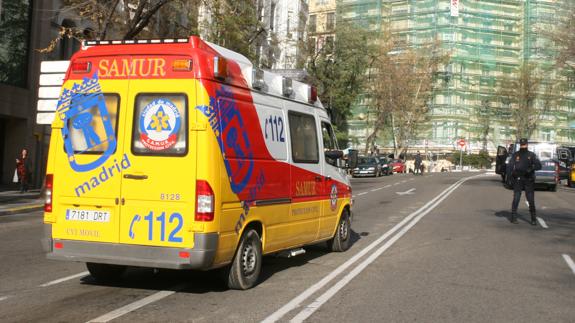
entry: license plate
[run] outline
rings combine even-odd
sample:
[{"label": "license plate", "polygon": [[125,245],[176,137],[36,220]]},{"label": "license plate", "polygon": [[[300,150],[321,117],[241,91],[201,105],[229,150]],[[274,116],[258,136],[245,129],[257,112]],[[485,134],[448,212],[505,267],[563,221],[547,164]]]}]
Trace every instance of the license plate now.
[{"label": "license plate", "polygon": [[73,221],[96,222],[110,222],[110,211],[91,210],[71,209],[67,209],[66,216],[66,220]]},{"label": "license plate", "polygon": [[360,171],[361,174],[365,174],[369,172],[367,171]]}]

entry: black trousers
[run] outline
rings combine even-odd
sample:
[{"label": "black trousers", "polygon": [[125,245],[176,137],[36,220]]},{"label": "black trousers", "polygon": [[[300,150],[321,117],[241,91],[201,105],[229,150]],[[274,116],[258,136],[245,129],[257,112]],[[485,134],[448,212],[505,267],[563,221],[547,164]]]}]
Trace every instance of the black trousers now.
[{"label": "black trousers", "polygon": [[535,214],[534,186],[534,180],[527,178],[518,178],[514,180],[513,189],[514,192],[512,206],[512,212],[516,212],[518,207],[522,191],[525,190],[525,196],[529,204],[529,210],[531,214]]}]

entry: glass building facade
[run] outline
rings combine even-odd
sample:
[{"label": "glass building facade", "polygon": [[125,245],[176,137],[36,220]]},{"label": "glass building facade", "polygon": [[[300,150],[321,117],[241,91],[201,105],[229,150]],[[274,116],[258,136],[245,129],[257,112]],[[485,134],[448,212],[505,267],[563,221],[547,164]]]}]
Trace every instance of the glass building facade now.
[{"label": "glass building facade", "polygon": [[[439,39],[445,52],[450,55],[449,63],[439,73],[430,105],[430,123],[428,133],[422,133],[410,143],[412,147],[427,145],[432,149],[447,151],[453,149],[458,138],[466,138],[472,151],[477,151],[486,147],[492,152],[498,144],[503,144],[515,140],[515,131],[511,121],[511,112],[497,95],[497,81],[503,77],[516,77],[522,63],[536,64],[538,75],[543,75],[546,83],[569,84],[569,77],[555,67],[555,53],[552,42],[547,39],[543,31],[549,30],[556,19],[551,19],[562,14],[564,0],[484,0],[480,1],[460,0],[457,12],[453,14],[450,0],[341,0],[338,4],[339,19],[353,20],[377,33],[384,26],[388,26],[397,37],[415,46]],[[575,141],[575,129],[571,127],[575,118],[575,99],[572,92],[565,91],[565,87],[555,87],[560,98],[540,116],[540,123],[530,139],[567,143]],[[350,136],[355,143],[363,143],[369,126],[369,95],[365,95],[356,105],[353,118],[349,122]],[[485,111],[489,111],[487,140],[485,136]],[[388,142],[378,142],[379,146],[389,146]]]},{"label": "glass building facade", "polygon": [[0,83],[21,87],[27,87],[27,69],[28,65],[29,51],[31,16],[31,0],[0,0]]}]

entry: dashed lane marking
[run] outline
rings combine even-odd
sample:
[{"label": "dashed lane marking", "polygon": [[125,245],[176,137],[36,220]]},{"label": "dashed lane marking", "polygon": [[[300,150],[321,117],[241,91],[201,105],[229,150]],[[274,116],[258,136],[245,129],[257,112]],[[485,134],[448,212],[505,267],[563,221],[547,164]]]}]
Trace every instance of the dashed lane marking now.
[{"label": "dashed lane marking", "polygon": [[44,284],[40,285],[40,287],[46,287],[54,285],[70,280],[82,277],[89,275],[89,272],[87,271],[73,275],[69,276],[63,278],[48,282]]},{"label": "dashed lane marking", "polygon": [[386,185],[382,188],[388,188],[392,186],[393,185]]},{"label": "dashed lane marking", "polygon": [[152,303],[172,295],[177,291],[161,291],[156,293],[137,301],[117,309],[101,316],[95,319],[88,321],[88,323],[97,322],[108,322],[138,309]]},{"label": "dashed lane marking", "polygon": [[546,223],[541,217],[537,217],[537,220],[541,226],[542,227],[546,229],[548,229],[548,227]]},{"label": "dashed lane marking", "polygon": [[564,254],[562,255],[565,261],[575,275],[575,263],[572,258],[568,255],[566,254]]},{"label": "dashed lane marking", "polygon": [[358,193],[357,196],[361,196],[366,194],[369,192],[361,192],[363,193]]},{"label": "dashed lane marking", "polygon": [[0,299],[0,301],[3,301],[9,298],[11,296],[1,296]]},{"label": "dashed lane marking", "polygon": [[373,189],[372,188],[371,192],[375,192],[380,190],[384,188],[382,187],[379,188]]}]

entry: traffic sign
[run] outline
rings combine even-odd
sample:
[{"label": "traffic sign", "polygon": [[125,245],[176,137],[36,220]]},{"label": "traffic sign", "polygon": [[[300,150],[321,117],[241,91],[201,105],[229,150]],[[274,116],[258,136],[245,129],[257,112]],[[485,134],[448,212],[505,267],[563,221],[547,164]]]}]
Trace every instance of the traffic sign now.
[{"label": "traffic sign", "polygon": [[465,147],[466,143],[465,139],[462,138],[457,140],[457,145],[461,147],[461,148]]}]

